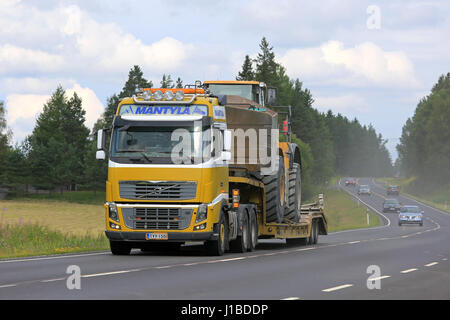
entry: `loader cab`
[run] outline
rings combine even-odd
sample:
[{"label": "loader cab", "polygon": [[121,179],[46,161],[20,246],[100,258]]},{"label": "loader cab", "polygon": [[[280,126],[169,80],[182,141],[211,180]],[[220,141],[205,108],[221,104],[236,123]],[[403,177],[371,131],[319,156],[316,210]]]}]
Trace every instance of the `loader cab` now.
[{"label": "loader cab", "polygon": [[240,96],[247,99],[255,102],[263,108],[267,106],[275,105],[276,101],[276,88],[271,87],[267,87],[264,82],[252,81],[205,81],[204,85],[211,95],[233,95]]}]

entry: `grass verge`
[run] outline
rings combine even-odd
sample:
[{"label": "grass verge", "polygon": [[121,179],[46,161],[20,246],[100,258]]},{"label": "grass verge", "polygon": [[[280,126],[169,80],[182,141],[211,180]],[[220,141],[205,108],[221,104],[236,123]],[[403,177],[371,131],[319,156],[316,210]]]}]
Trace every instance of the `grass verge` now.
[{"label": "grass verge", "polygon": [[80,252],[105,250],[109,248],[109,243],[104,235],[77,235],[65,234],[58,231],[52,230],[47,227],[31,223],[15,223],[13,224],[0,224],[0,258],[22,257],[26,256],[47,255]]},{"label": "grass verge", "polygon": [[369,217],[369,225],[367,222],[367,215],[366,206],[359,204],[350,197],[349,194],[341,190],[327,189],[324,193],[325,214],[328,222],[328,231],[330,232],[346,230],[379,226],[381,223],[379,216],[371,210],[368,211]]}]

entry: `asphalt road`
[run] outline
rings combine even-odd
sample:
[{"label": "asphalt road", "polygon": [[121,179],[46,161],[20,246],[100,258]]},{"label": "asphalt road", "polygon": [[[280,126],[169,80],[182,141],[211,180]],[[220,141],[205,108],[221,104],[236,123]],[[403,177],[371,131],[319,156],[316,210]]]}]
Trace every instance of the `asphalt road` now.
[{"label": "asphalt road", "polygon": [[[370,184],[373,192],[372,196],[360,196],[361,205],[368,205],[378,212],[383,223],[381,227],[338,232],[319,237],[319,244],[312,246],[287,246],[284,241],[272,240],[261,241],[255,252],[244,254],[226,254],[221,257],[207,257],[200,246],[183,247],[181,251],[164,254],[135,251],[129,256],[114,256],[106,252],[7,260],[0,260],[0,299],[107,299],[218,300],[347,299],[450,299],[450,215],[422,204],[425,218],[423,227],[413,225],[397,226],[397,214],[392,213],[380,214],[385,189],[376,185],[372,179],[362,178],[359,184]],[[67,272],[69,266],[78,266],[81,273],[80,288],[68,289],[76,284]],[[404,204],[417,204],[417,202],[400,195],[399,199]],[[356,188],[341,186],[355,197]]]}]

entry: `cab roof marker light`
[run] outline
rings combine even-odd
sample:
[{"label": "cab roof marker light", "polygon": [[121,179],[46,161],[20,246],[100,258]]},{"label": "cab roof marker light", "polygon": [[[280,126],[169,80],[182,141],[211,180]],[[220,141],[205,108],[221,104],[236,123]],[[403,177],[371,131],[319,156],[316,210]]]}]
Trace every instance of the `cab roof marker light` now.
[{"label": "cab roof marker light", "polygon": [[180,101],[184,100],[184,92],[181,90],[177,90],[179,91],[176,91],[175,95],[175,99],[178,101]]},{"label": "cab roof marker light", "polygon": [[162,100],[163,96],[163,95],[162,91],[158,90],[156,91],[154,91],[153,96],[153,98],[157,101],[158,101]]},{"label": "cab roof marker light", "polygon": [[165,92],[163,96],[164,96],[165,100],[170,101],[168,100],[173,100],[174,96],[174,95],[173,91],[169,90]]}]

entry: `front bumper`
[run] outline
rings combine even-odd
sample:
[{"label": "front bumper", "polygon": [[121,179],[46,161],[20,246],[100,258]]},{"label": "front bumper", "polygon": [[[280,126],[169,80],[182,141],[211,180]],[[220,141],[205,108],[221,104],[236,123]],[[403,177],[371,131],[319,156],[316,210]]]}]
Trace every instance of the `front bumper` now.
[{"label": "front bumper", "polygon": [[107,238],[112,241],[120,241],[135,242],[152,243],[175,242],[193,241],[197,241],[218,240],[218,234],[214,232],[168,232],[168,240],[146,240],[146,234],[149,232],[135,232],[113,231],[105,231]]},{"label": "front bumper", "polygon": [[423,220],[411,220],[407,219],[403,220],[404,219],[399,219],[399,223],[404,224],[423,224]]}]

